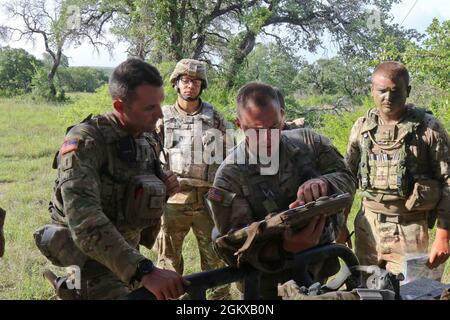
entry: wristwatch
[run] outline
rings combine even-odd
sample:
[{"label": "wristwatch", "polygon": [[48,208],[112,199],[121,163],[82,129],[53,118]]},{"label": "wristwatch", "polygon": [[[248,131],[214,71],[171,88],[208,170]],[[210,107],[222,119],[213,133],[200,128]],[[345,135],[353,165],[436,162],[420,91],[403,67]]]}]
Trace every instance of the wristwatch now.
[{"label": "wristwatch", "polygon": [[134,276],[134,280],[138,281],[139,282],[141,281],[143,276],[148,274],[152,272],[153,271],[155,267],[152,261],[148,259],[144,259],[139,262],[137,266],[135,275]]}]

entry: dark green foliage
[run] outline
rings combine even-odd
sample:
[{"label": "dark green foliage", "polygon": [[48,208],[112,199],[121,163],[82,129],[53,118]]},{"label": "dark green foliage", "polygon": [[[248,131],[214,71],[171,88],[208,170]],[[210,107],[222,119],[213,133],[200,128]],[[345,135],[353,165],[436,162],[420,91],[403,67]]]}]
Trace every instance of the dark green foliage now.
[{"label": "dark green foliage", "polygon": [[30,92],[32,88],[31,84],[32,82],[32,78],[38,68],[42,67],[42,63],[33,56],[23,49],[18,49],[7,47],[0,48],[0,96],[12,96]]}]

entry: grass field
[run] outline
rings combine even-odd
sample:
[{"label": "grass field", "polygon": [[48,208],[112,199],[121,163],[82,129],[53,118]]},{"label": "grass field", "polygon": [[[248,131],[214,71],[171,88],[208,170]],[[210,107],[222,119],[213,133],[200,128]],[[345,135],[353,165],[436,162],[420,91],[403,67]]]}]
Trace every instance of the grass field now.
[{"label": "grass field", "polygon": [[[47,209],[57,171],[51,168],[54,155],[59,148],[64,138],[65,130],[70,124],[64,114],[64,110],[68,106],[43,104],[28,100],[0,99],[0,206],[8,212],[5,224],[6,249],[5,256],[0,259],[0,299],[55,299],[49,284],[42,277],[43,268],[49,268],[58,273],[62,274],[64,270],[51,265],[35,246],[33,236],[33,232],[42,225],[51,221]],[[200,262],[198,258],[196,242],[193,234],[189,233],[184,244],[186,274],[200,271]],[[156,259],[155,252],[143,249],[144,254],[152,259]]]},{"label": "grass field", "polygon": [[[54,155],[62,142],[66,127],[72,124],[63,115],[64,111],[68,106],[38,103],[25,99],[0,99],[0,204],[7,212],[5,227],[6,245],[6,252],[4,257],[0,259],[0,299],[55,299],[53,292],[42,276],[42,270],[47,267],[61,274],[63,270],[52,266],[40,253],[34,245],[33,231],[50,220],[47,207],[51,194],[56,172],[51,167]],[[195,239],[190,232],[184,246],[186,273],[198,272],[200,268]],[[352,223],[358,205],[356,201],[349,220],[349,227],[353,230]],[[144,250],[144,254],[152,259],[156,258],[155,252]],[[448,263],[444,280],[450,282],[450,271]]]}]

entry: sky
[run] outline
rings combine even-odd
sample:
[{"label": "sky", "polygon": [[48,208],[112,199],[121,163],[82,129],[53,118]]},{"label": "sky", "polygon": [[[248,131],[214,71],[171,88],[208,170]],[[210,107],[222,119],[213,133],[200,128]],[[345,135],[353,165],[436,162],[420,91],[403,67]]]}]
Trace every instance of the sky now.
[{"label": "sky", "polygon": [[[394,17],[393,22],[400,24],[407,28],[414,28],[420,32],[424,32],[426,28],[431,22],[433,18],[437,18],[441,21],[450,19],[450,1],[446,0],[405,0],[400,3],[393,6],[391,13]],[[80,47],[68,49],[63,53],[69,57],[69,65],[74,66],[114,67],[127,58],[125,43],[116,43],[112,57],[106,50],[101,50],[97,53],[87,43],[83,43]],[[9,42],[8,45],[17,48],[23,48],[40,59],[44,50],[43,40],[39,39],[34,44],[21,41]],[[310,62],[320,58],[330,58],[336,54],[336,48],[331,44],[324,49],[318,50],[318,53],[310,53],[306,51],[299,52]],[[11,21],[5,21],[6,17],[4,13],[0,11],[0,16],[1,24],[10,24]],[[1,5],[8,0],[0,0]],[[16,20],[11,23],[17,23]]]}]

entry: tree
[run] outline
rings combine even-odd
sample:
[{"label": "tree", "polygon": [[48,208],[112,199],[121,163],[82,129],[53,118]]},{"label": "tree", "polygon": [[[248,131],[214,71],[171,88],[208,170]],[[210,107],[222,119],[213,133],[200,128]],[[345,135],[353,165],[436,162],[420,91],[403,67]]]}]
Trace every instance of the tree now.
[{"label": "tree", "polygon": [[294,81],[304,62],[298,57],[291,55],[274,43],[270,43],[266,45],[262,44],[257,44],[255,49],[248,57],[245,69],[242,69],[240,73],[236,77],[236,84],[240,86],[245,83],[251,81],[258,81],[268,83],[281,89],[285,95],[293,94],[296,90],[296,86]]},{"label": "tree", "polygon": [[[398,25],[388,25],[386,22],[389,17],[388,13],[394,0],[348,1],[341,0],[327,1],[298,1],[294,0],[278,1],[262,0],[255,6],[243,13],[242,22],[244,29],[236,35],[233,45],[226,55],[228,73],[227,74],[227,88],[234,86],[234,76],[248,55],[253,50],[258,35],[265,35],[273,38],[281,45],[287,48],[303,48],[313,52],[326,41],[331,41],[338,45],[342,54],[349,56],[358,55],[368,57],[373,55],[373,51],[380,42],[382,30],[386,30],[390,34],[397,33],[402,35],[410,32],[402,30]],[[369,23],[375,15],[377,23]],[[329,40],[324,40],[324,34],[329,36]],[[377,10],[371,10],[375,6]]]},{"label": "tree", "polygon": [[11,34],[11,39],[16,40],[24,39],[28,41],[34,41],[38,36],[43,38],[46,53],[51,57],[51,66],[47,74],[48,94],[48,98],[55,98],[57,92],[54,81],[57,70],[60,65],[64,49],[71,45],[79,46],[84,41],[88,41],[95,49],[102,45],[111,47],[104,39],[104,24],[113,16],[113,11],[105,9],[104,5],[91,0],[55,0],[52,2],[45,0],[18,0],[5,5],[5,9],[10,16],[21,21],[21,26],[17,28],[12,26],[2,26],[7,28]]},{"label": "tree", "polygon": [[421,44],[415,45],[411,43],[405,51],[402,59],[406,64],[415,78],[415,81],[428,83],[444,90],[448,90],[450,79],[450,40],[449,36],[450,32],[450,20],[446,20],[441,24],[438,19],[434,19],[428,28],[427,27],[425,38]]},{"label": "tree", "polygon": [[328,59],[320,59],[311,64],[305,63],[302,69],[298,74],[294,82],[298,92],[304,95],[322,95],[326,94],[335,95],[345,95],[351,98],[366,94],[369,88],[370,70],[367,62],[357,57],[350,59],[341,55]]},{"label": "tree", "polygon": [[350,57],[356,56],[367,59],[373,59],[379,46],[387,36],[398,37],[406,35],[413,37],[418,35],[410,30],[403,30],[400,26],[388,24],[391,5],[400,0],[330,0],[326,1],[318,0],[305,1],[293,0],[218,0],[214,1],[198,0],[131,0],[124,2],[115,1],[113,6],[118,14],[114,31],[122,39],[130,42],[129,52],[156,63],[189,57],[205,61],[222,71],[226,71],[226,88],[236,86],[235,79],[246,59],[253,50],[259,38],[272,39],[287,52],[301,48],[314,51],[326,42],[330,41],[338,45],[341,53]]},{"label": "tree", "polygon": [[59,85],[63,87],[68,92],[93,92],[102,85],[108,82],[108,78],[104,72],[100,70],[90,67],[72,67],[68,68],[60,68],[61,73],[58,75]]},{"label": "tree", "polygon": [[113,31],[120,39],[128,41],[130,45],[129,52],[144,58],[149,58],[154,62],[160,63],[164,60],[178,60],[188,57],[210,61],[211,56],[215,55],[227,45],[228,39],[233,33],[227,28],[236,21],[237,13],[257,4],[258,0],[220,0],[216,1],[198,0],[137,0],[123,2],[115,1],[113,5],[118,14]]},{"label": "tree", "polygon": [[32,79],[38,68],[42,67],[42,63],[33,56],[23,49],[18,49],[7,47],[0,48],[0,94],[5,95],[12,95],[30,92]]}]

